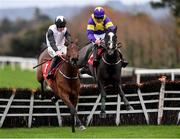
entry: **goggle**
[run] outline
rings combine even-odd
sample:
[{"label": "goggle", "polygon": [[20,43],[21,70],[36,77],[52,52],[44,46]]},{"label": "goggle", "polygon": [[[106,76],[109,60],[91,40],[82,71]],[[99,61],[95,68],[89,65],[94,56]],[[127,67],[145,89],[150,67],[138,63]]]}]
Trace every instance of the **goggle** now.
[{"label": "goggle", "polygon": [[97,19],[103,19],[105,17],[94,17]]},{"label": "goggle", "polygon": [[65,28],[65,25],[61,25],[63,26],[58,26],[58,28]]}]

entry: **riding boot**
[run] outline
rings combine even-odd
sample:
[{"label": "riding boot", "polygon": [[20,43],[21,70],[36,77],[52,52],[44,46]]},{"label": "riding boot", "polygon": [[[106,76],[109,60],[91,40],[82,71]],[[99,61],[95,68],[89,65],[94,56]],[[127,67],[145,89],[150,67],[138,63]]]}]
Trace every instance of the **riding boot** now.
[{"label": "riding boot", "polygon": [[49,79],[53,79],[54,77],[54,71],[53,70],[59,62],[60,62],[61,58],[57,56],[56,55],[53,59],[53,61],[49,70],[48,74],[46,78]]},{"label": "riding boot", "polygon": [[128,61],[127,61],[122,58],[121,60],[122,64],[123,69],[124,68],[128,65]]},{"label": "riding boot", "polygon": [[93,56],[94,57],[93,62],[93,66],[96,67],[98,66],[99,62],[97,58],[97,45],[95,43],[94,47]]},{"label": "riding boot", "polygon": [[128,61],[124,60],[122,53],[119,51],[121,60],[122,66],[124,68],[128,65]]}]

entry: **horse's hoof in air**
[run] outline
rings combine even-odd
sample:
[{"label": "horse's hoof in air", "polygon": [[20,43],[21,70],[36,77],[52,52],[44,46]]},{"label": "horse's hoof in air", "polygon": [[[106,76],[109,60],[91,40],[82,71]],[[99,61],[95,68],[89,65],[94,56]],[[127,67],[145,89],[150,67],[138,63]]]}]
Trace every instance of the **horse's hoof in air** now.
[{"label": "horse's hoof in air", "polygon": [[39,97],[39,99],[44,100],[45,98],[45,96],[41,94],[37,97]]},{"label": "horse's hoof in air", "polygon": [[51,98],[51,100],[54,104],[55,103],[58,101],[58,98],[54,96]]},{"label": "horse's hoof in air", "polygon": [[101,112],[100,114],[100,118],[104,118],[102,119],[106,118],[106,113],[105,112]]},{"label": "horse's hoof in air", "polygon": [[128,111],[133,110],[135,109],[133,107],[129,105],[129,106],[126,107],[127,112]]},{"label": "horse's hoof in air", "polygon": [[86,127],[82,125],[79,127],[81,131],[86,130]]}]

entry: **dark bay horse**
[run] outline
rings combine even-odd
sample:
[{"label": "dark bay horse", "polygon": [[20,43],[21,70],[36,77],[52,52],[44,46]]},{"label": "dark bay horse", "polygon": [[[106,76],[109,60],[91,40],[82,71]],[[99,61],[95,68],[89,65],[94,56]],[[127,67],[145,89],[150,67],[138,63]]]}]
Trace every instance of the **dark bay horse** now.
[{"label": "dark bay horse", "polygon": [[[73,43],[67,47],[67,52],[66,56],[61,57],[62,59],[54,75],[56,79],[52,80],[48,80],[44,74],[43,70],[45,70],[45,68],[48,72],[48,63],[49,62],[45,63],[37,68],[37,80],[41,83],[42,95],[46,95],[44,93],[44,80],[49,85],[57,97],[61,98],[63,102],[67,105],[70,110],[71,116],[72,128],[72,132],[75,132],[75,117],[77,122],[77,123],[80,127],[81,130],[84,130],[85,128],[82,123],[78,117],[76,109],[76,107],[78,100],[80,89],[79,68],[78,70],[77,63],[79,54],[77,45],[74,43]],[[40,55],[38,59],[38,63],[44,63],[42,62],[49,60],[47,59],[52,59],[49,55],[47,51],[47,49],[45,49]]]},{"label": "dark bay horse", "polygon": [[118,47],[117,40],[116,32],[117,30],[117,26],[114,30],[110,30],[106,31],[106,32],[104,40],[104,44],[101,46],[103,50],[102,59],[101,57],[100,62],[97,68],[94,68],[93,65],[87,64],[88,56],[88,51],[92,51],[93,47],[92,48],[92,44],[90,44],[82,48],[80,51],[79,61],[78,64],[80,68],[84,66],[87,66],[89,69],[91,75],[95,78],[98,85],[99,90],[101,94],[101,112],[100,116],[103,118],[107,117],[106,116],[105,109],[105,101],[108,90],[115,90],[121,97],[124,102],[125,105],[127,110],[133,110],[133,107],[131,106],[126,98],[124,93],[122,89],[121,82],[121,70],[122,68],[121,55],[120,51],[116,48]]}]

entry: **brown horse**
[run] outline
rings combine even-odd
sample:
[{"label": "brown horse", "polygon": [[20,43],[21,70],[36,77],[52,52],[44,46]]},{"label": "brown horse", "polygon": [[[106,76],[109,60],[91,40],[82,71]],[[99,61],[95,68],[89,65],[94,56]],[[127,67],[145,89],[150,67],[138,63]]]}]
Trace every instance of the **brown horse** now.
[{"label": "brown horse", "polygon": [[45,62],[43,61],[48,61],[37,68],[37,80],[41,83],[42,95],[43,96],[45,96],[44,91],[44,81],[49,85],[57,97],[61,98],[63,102],[67,105],[70,110],[71,116],[72,128],[72,132],[75,132],[75,117],[77,122],[77,123],[80,127],[81,130],[84,130],[85,128],[82,123],[79,119],[77,113],[75,106],[76,107],[78,100],[80,89],[79,68],[78,70],[77,63],[79,54],[77,45],[74,43],[73,43],[67,47],[67,52],[66,56],[62,56],[61,59],[62,59],[60,63],[58,66],[57,70],[56,70],[54,75],[55,79],[54,80],[50,80],[46,79],[46,76],[44,71],[48,71],[48,67],[51,67],[47,64],[49,63],[48,59],[52,59],[49,55],[46,48],[42,53],[41,53],[38,59],[38,62],[39,64]]}]

